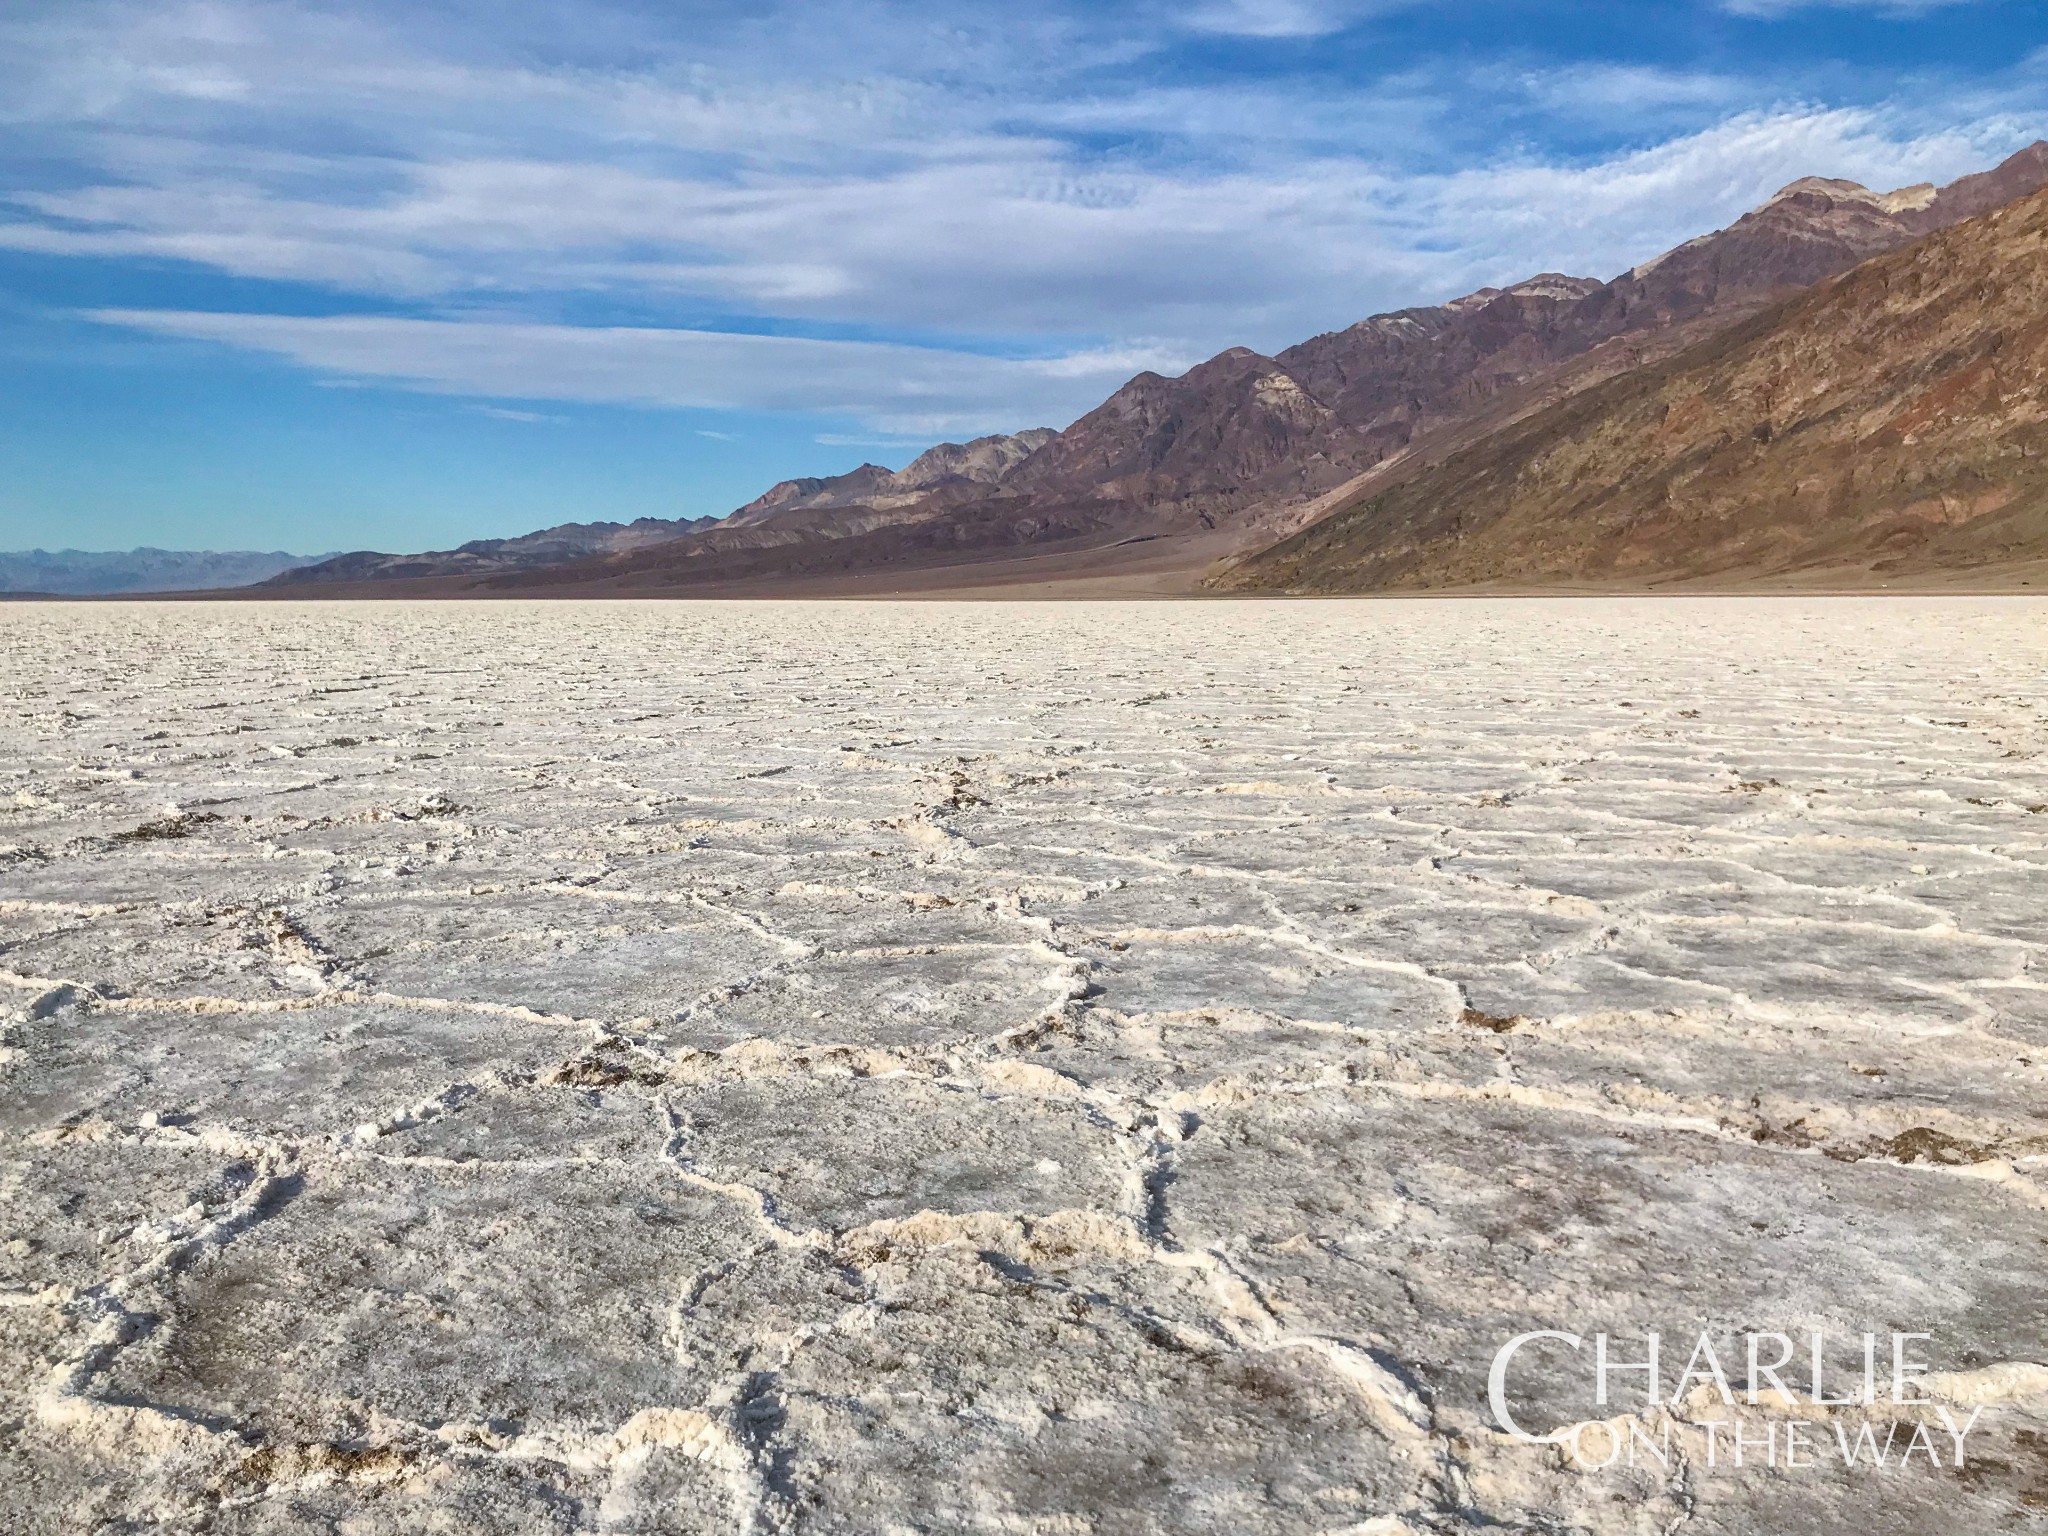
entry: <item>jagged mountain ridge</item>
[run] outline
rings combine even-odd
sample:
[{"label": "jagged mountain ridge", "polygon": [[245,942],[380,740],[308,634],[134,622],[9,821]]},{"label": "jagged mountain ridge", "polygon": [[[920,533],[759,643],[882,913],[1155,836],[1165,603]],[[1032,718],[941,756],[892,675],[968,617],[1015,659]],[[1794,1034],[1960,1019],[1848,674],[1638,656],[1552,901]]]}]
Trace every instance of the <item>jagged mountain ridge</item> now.
[{"label": "jagged mountain ridge", "polygon": [[1939,192],[1929,186],[1878,195],[1852,182],[1804,178],[1725,229],[1694,240],[1606,282],[1552,273],[1436,306],[1382,314],[1267,357],[1233,348],[1175,380],[1142,374],[1001,481],[1002,491],[1051,491],[1118,499],[1195,502],[1197,512],[1327,489],[1405,449],[1412,442],[1557,365],[1625,336],[1666,331],[1707,316],[1728,322],[1909,241],[2048,182],[2048,144],[2036,144],[1996,169]]},{"label": "jagged mountain ridge", "polygon": [[1385,492],[1363,498],[1213,579],[1222,589],[1336,592],[1479,584],[1740,579],[1856,569],[1880,576],[2048,558],[2048,189],[1858,268],[1689,351],[1563,402]]},{"label": "jagged mountain ridge", "polygon": [[997,484],[1016,465],[1059,434],[1053,428],[1037,428],[1018,433],[983,436],[966,443],[942,443],[923,452],[900,472],[869,463],[839,476],[785,480],[723,520],[727,527],[751,526],[776,513],[856,506],[886,507],[909,504],[949,487],[970,488]]},{"label": "jagged mountain ridge", "polygon": [[1229,349],[1175,379],[1143,373],[993,482],[1004,494],[1196,504],[1192,513],[1230,510],[1246,501],[1326,489],[1406,446],[1414,438],[1553,366],[1629,333],[1656,331],[1711,313],[1732,319],[1947,224],[2048,180],[2048,145],[2035,145],[1998,168],[1939,192],[1926,187],[1880,196],[1852,182],[1802,178],[1730,226],[1647,262],[1609,282],[1551,273],[1437,305],[1379,315],[1267,357],[1242,347]]}]

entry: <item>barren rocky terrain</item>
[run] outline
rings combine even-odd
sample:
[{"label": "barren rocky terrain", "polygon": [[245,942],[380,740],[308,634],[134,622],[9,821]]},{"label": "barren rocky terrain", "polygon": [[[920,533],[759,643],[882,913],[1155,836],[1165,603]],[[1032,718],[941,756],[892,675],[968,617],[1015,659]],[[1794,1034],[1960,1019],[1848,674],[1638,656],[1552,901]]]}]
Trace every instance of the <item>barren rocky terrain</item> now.
[{"label": "barren rocky terrain", "polygon": [[[10,1531],[1307,1533],[2013,1531],[2048,1528],[2048,701],[2048,604],[2028,598],[1007,605],[622,604],[36,605],[0,611],[0,1525]],[[1515,1408],[1538,1431],[1594,1419],[1677,1436],[1669,1461],[1609,1466],[1507,1437],[1487,1406],[1488,1363],[1511,1336],[1539,1329],[1668,1339],[1670,1383],[1696,1334],[1823,1333],[1828,1369],[1855,1367],[1862,1333],[1918,1332],[1933,1407],[1803,1407],[1821,1453],[1801,1465],[1702,1458],[1703,1422],[1763,1423],[1771,1408],[1678,1391],[1660,1408],[1592,1402],[1582,1359],[1523,1356]],[[1977,1418],[1965,1462],[1846,1469],[1829,1439],[1935,1413]]]}]

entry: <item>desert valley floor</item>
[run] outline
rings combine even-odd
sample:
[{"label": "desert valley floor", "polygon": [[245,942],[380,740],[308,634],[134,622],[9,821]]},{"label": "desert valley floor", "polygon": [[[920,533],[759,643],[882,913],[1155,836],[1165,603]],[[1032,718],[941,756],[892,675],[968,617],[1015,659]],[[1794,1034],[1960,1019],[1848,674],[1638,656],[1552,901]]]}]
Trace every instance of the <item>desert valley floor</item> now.
[{"label": "desert valley floor", "polygon": [[[2048,1528],[2048,602],[2026,599],[1702,599],[1092,604],[14,604],[0,626],[0,1525],[10,1531],[1296,1533],[1998,1531]],[[1486,1374],[1500,1344],[1533,1329],[1671,1339],[1775,1330],[1853,1359],[1864,1331],[1930,1333],[1928,1391],[1960,1420],[1982,1406],[1966,1467],[1845,1468],[1826,1436],[1910,1409],[1806,1409],[1824,1453],[1805,1466],[1705,1464],[1685,1432],[1670,1462],[1594,1468],[1494,1425]],[[1518,1413],[1537,1429],[1608,1416],[1555,1352],[1553,1374],[1517,1370]],[[1765,1414],[1691,1394],[1638,1425]]]}]

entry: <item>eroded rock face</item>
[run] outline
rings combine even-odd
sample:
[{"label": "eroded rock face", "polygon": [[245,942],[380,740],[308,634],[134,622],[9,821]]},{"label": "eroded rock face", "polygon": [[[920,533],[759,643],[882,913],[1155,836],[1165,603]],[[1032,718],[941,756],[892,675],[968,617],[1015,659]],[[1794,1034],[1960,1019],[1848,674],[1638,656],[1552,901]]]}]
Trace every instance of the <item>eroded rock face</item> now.
[{"label": "eroded rock face", "polygon": [[[1354,605],[97,607],[0,611],[0,807],[0,1524],[10,1530],[1295,1532],[2023,1530],[2047,1501],[2048,995],[2040,974],[2048,911],[2048,609],[2020,599]],[[1875,1471],[1701,1461],[1713,1401],[1595,1405],[1583,1374],[1523,1372],[1516,1408],[1537,1429],[1602,1418],[1681,1440],[1677,1463],[1596,1470],[1506,1436],[1488,1404],[1488,1365],[1507,1338],[1538,1328],[1617,1337],[1825,1333],[1828,1371],[1852,1370],[1863,1330],[1924,1332],[1935,1408],[1976,1422],[1966,1464]],[[1929,1413],[1881,1404],[1810,1411],[1818,1444]]]}]

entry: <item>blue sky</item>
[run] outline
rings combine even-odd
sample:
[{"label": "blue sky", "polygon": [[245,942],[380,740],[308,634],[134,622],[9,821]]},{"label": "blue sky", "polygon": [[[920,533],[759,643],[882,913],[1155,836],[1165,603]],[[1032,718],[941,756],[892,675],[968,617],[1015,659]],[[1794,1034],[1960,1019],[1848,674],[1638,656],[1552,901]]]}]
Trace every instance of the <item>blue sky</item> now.
[{"label": "blue sky", "polygon": [[1885,188],[1981,169],[2048,131],[2048,15],[2036,0],[1405,3],[1400,0],[1149,0],[1125,4],[460,0],[315,4],[289,0],[17,0],[0,11],[0,547],[426,548],[573,519],[722,514],[781,477],[903,462],[932,440],[1069,422],[1142,367],[1174,372],[1233,343],[1269,350],[1378,312],[1552,269],[1605,277],[1736,216],[1799,174],[1843,175]]}]

